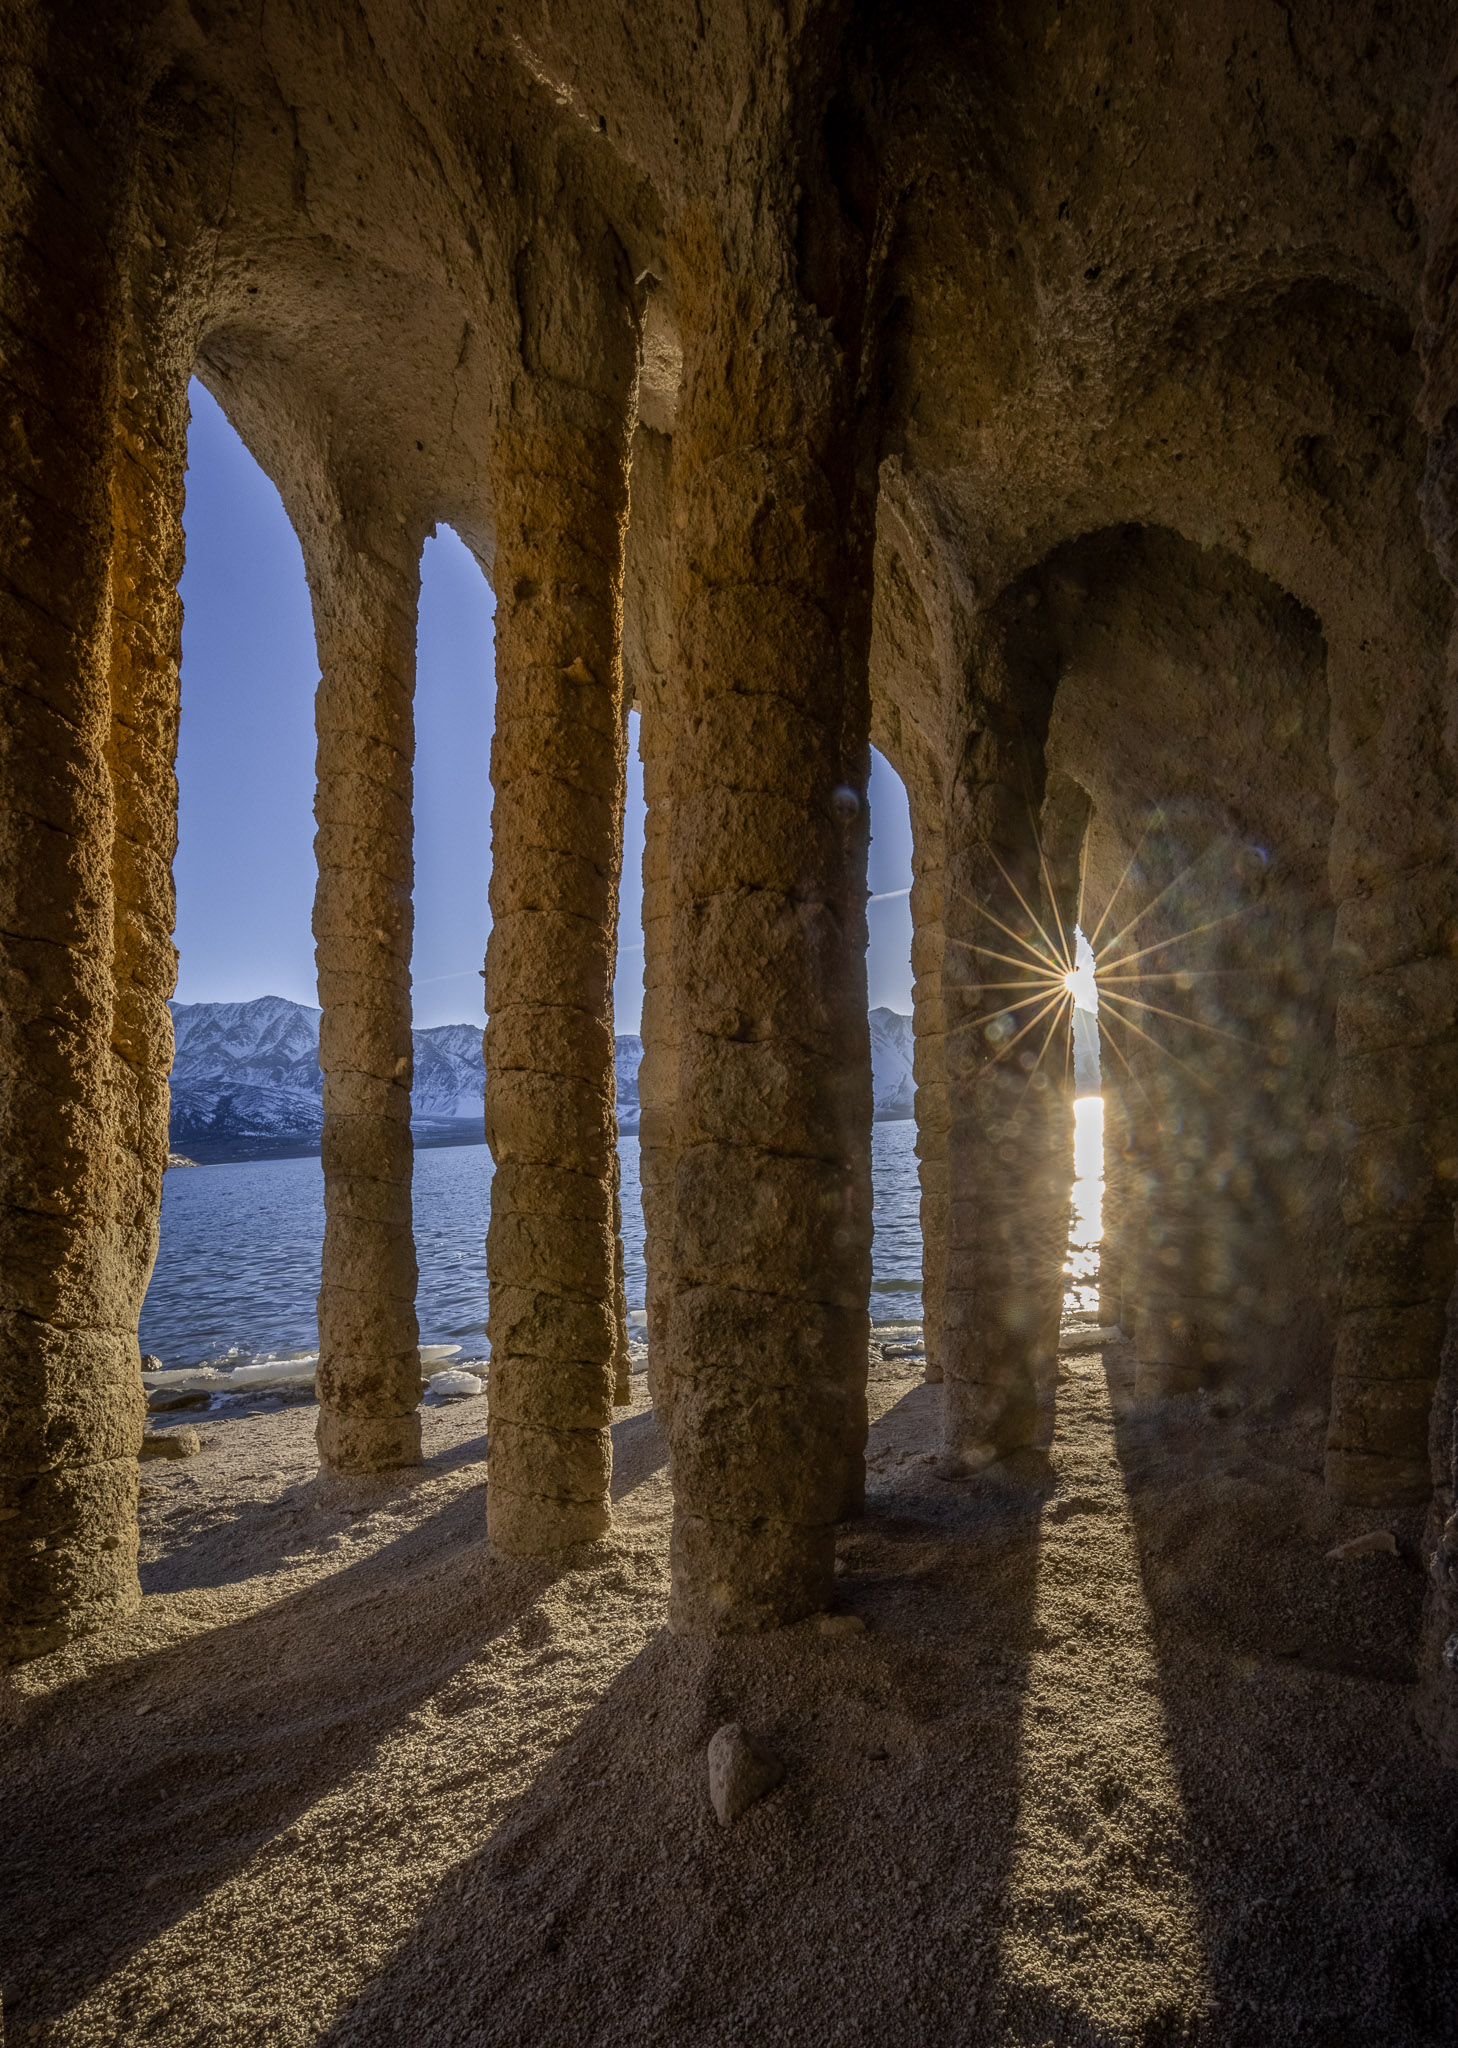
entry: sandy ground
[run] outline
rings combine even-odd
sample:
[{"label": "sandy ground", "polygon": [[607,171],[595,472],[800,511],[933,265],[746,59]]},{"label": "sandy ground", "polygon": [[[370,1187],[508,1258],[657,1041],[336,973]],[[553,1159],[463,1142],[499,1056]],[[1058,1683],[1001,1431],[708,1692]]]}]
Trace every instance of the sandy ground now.
[{"label": "sandy ground", "polygon": [[[764,1639],[676,1641],[663,1628],[670,1501],[662,1445],[643,1400],[616,1424],[616,1538],[552,1567],[493,1559],[483,1546],[482,1399],[426,1411],[426,1468],[391,1482],[321,1482],[313,1467],[311,1406],[204,1423],[202,1456],[143,1467],[144,1607],[137,1623],[12,1673],[0,1699],[4,1827],[0,1951],[7,2044],[521,2044],[1151,2044],[1451,2044],[1458,2036],[1458,1781],[1430,1763],[1411,1727],[1411,1660],[1422,1590],[1411,1527],[1393,1520],[1404,1554],[1332,1563],[1325,1549],[1371,1522],[1331,1513],[1320,1496],[1318,1418],[1259,1428],[1178,1403],[1157,1427],[1128,1406],[1118,1351],[1065,1359],[1046,1449],[972,1482],[937,1477],[938,1395],[908,1362],[874,1361],[869,1511],[842,1534],[839,1603],[866,1632],[830,1639],[812,1622]],[[725,1832],[707,1805],[705,1745],[725,1720],[739,1719],[786,1761],[782,1786]]]}]

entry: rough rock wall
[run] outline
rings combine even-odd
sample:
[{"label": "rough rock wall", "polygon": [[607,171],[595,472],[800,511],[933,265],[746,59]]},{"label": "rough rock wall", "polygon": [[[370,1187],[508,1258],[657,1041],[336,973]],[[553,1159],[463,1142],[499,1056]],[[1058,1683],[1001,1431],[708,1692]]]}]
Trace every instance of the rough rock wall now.
[{"label": "rough rock wall", "polygon": [[[110,76],[122,58],[100,26],[22,7],[0,29],[6,80],[0,172],[0,310],[5,326],[6,487],[0,502],[5,682],[0,815],[0,930],[5,934],[0,1033],[0,1271],[4,1364],[0,1424],[0,1649],[6,1657],[45,1649],[136,1604],[135,1460],[142,1410],[133,1309],[150,1268],[144,1080],[157,1046],[147,1042],[145,979],[117,1024],[116,965],[137,966],[151,893],[128,855],[153,821],[133,785],[118,800],[111,769],[125,750],[126,676],[150,658],[146,632],[114,629],[117,596],[131,619],[169,541],[147,481],[137,415],[118,433],[127,295],[124,248],[135,183],[134,123]],[[77,58],[93,69],[94,91],[79,102],[72,90]],[[115,910],[119,864],[126,910]]]},{"label": "rough rock wall", "polygon": [[[515,485],[494,480],[497,429],[530,409],[532,309],[593,323],[568,214],[590,192],[606,249],[648,303],[654,434],[674,436],[672,627],[680,639],[656,809],[673,845],[672,1019],[652,1036],[683,1058],[657,1099],[674,1105],[673,1375],[681,1612],[695,1626],[779,1616],[821,1596],[828,1472],[851,1499],[865,1145],[859,1110],[824,1085],[835,1060],[855,1075],[856,826],[826,828],[821,801],[860,787],[874,477],[878,605],[911,622],[921,649],[875,677],[958,801],[1014,784],[1037,807],[1042,689],[992,688],[1021,764],[967,762],[968,724],[1001,659],[991,624],[1020,580],[1083,537],[1133,525],[1223,552],[1313,616],[1325,647],[1333,814],[1326,882],[1338,966],[1332,1111],[1347,1125],[1330,1485],[1349,1500],[1398,1501],[1428,1483],[1424,1442],[1451,1264],[1454,975],[1447,595],[1414,508],[1424,463],[1411,343],[1423,257],[1412,161],[1451,25],[1443,8],[1222,0],[1191,34],[1187,9],[1098,0],[1079,10],[810,7],[789,25],[775,9],[480,14],[452,4],[255,8],[132,13],[122,54],[92,9],[22,6],[6,19],[5,296],[14,391],[7,652],[19,685],[6,768],[54,838],[11,840],[6,1041],[10,1407],[20,1473],[85,1471],[107,1539],[130,1540],[125,1455],[136,1421],[130,1324],[156,1221],[157,1074],[165,1057],[170,561],[181,380],[192,357],[319,547],[338,503],[374,498],[404,535],[446,518],[490,562]],[[1442,101],[1429,154],[1428,533],[1447,562],[1448,263]],[[918,948],[949,962],[1001,889],[965,817],[946,841],[942,917],[932,907],[936,802],[919,825]],[[82,1547],[16,1551],[24,1589],[65,1626],[128,1594],[124,1564]],[[742,1193],[775,1177],[709,1168],[770,1157],[765,1101],[812,1190],[762,1254]],[[798,965],[745,938],[749,903],[772,895],[826,947]],[[751,1274],[774,1342],[718,1313]],[[174,331],[137,283],[155,272],[187,303]],[[946,1157],[984,1202],[994,1185],[953,1142]],[[846,1242],[816,1238],[833,1198],[850,1203]],[[686,404],[674,415],[676,324],[683,327]],[[763,1509],[774,1539],[733,1547]],[[766,749],[755,720],[794,726]],[[827,1351],[801,1342],[821,1311]],[[766,1348],[782,1378],[754,1381]]]},{"label": "rough rock wall", "polygon": [[[1435,988],[1417,1002],[1402,991],[1431,977],[1431,938],[1447,917],[1452,876],[1440,651],[1448,609],[1412,514],[1423,455],[1413,428],[1410,327],[1418,267],[1411,161],[1445,28],[1434,15],[1311,8],[1294,37],[1266,10],[1227,7],[1190,38],[1161,16],[1094,7],[1040,39],[1023,15],[920,25],[964,91],[917,103],[916,147],[940,167],[907,198],[899,258],[937,283],[908,297],[895,348],[904,439],[897,458],[983,605],[1052,547],[1116,523],[1159,524],[1242,557],[1317,616],[1327,647],[1337,814],[1330,881],[1347,987],[1337,1000],[1338,1112],[1350,1125],[1345,1204],[1359,1218],[1380,1188],[1398,1201],[1404,1246],[1400,1264],[1354,1277],[1340,1320],[1329,1481],[1341,1496],[1374,1504],[1414,1497],[1434,1377],[1442,1295],[1431,1296],[1433,1244],[1446,1236],[1449,997]],[[960,168],[934,138],[956,131],[973,99],[988,123]],[[1015,107],[1035,107],[1045,150],[1032,176]],[[1185,110],[1171,122],[1147,99],[1150,62],[1160,65],[1160,107]]]},{"label": "rough rock wall", "polygon": [[[1423,520],[1435,559],[1450,587],[1458,588],[1458,256],[1458,40],[1449,46],[1429,114],[1415,182],[1425,224],[1425,259],[1418,338],[1425,376],[1417,410],[1430,439],[1422,495]],[[1429,1577],[1420,1660],[1420,1718],[1441,1756],[1458,1764],[1458,1283],[1447,1303],[1439,1374],[1429,1422],[1429,1471],[1433,1489],[1423,1549]],[[1452,739],[1451,707],[1458,696],[1458,631],[1448,639],[1447,666],[1450,744]]]}]

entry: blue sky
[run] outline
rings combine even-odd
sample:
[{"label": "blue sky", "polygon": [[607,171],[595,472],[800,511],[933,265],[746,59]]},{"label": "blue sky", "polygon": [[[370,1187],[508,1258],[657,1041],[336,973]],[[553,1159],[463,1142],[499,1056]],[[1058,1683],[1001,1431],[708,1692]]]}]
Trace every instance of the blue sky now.
[{"label": "blue sky", "polygon": [[[177,892],[180,1002],[242,1000],[266,993],[316,1002],[312,933],[315,650],[302,555],[279,498],[205,389],[194,383],[187,482]],[[474,559],[454,534],[444,529],[424,547],[417,661],[415,808],[415,1021],[418,1026],[480,1019],[490,862],[489,750],[494,706],[491,591]],[[869,979],[871,1004],[910,1011],[910,829],[904,789],[878,754],[870,788],[872,827]],[[618,1031],[636,1031],[641,1013],[643,800],[633,717],[615,1010]]]}]

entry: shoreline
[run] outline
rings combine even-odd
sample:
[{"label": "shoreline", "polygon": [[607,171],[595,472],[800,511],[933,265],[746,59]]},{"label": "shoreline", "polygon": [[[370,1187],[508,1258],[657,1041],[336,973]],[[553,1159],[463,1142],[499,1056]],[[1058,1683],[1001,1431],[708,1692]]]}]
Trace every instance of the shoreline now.
[{"label": "shoreline", "polygon": [[[180,1135],[173,1138],[173,1157],[185,1154],[188,1164],[195,1167],[321,1157],[319,1139],[253,1138],[244,1137],[212,1141],[200,1136]],[[411,1132],[415,1151],[485,1145],[484,1133],[472,1118],[469,1131],[456,1132],[442,1126],[426,1127]],[[914,1113],[909,1111],[874,1117],[873,1125],[915,1122]],[[637,1138],[640,1132],[636,1120],[631,1126],[620,1127],[619,1136]]]}]

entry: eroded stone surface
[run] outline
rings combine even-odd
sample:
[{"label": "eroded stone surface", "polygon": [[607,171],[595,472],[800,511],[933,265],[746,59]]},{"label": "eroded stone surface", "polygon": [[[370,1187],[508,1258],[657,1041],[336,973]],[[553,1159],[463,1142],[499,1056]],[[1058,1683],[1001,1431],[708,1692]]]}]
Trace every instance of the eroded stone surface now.
[{"label": "eroded stone surface", "polygon": [[315,804],[318,880],[313,918],[321,1011],[318,1059],[324,1075],[322,1154],[326,1218],[319,1299],[318,1440],[322,1463],[338,1472],[366,1472],[417,1463],[420,1445],[418,1328],[414,1304],[418,1268],[411,1225],[412,1140],[410,1127],[411,1027],[413,689],[419,541],[379,515],[365,519],[346,503],[325,503],[326,535],[308,554],[321,670],[316,706],[318,781]]},{"label": "eroded stone surface", "polygon": [[1054,910],[1103,914],[1125,886],[1155,956],[1124,945],[1131,1033],[1108,1073],[1110,1239],[1102,1316],[1135,1332],[1142,1402],[1209,1401],[1241,1427],[1323,1406],[1331,1499],[1385,1516],[1429,1503],[1431,1726],[1451,1728],[1453,1384],[1448,1332],[1458,1100],[1453,751],[1455,76],[1442,9],[1232,4],[1198,35],[1178,7],[807,9],[475,11],[382,4],[326,22],[294,6],[67,10],[30,0],[5,25],[0,285],[7,339],[0,864],[4,1367],[0,1591],[6,1656],[47,1649],[134,1606],[134,1481],[143,1410],[135,1340],[165,1169],[182,489],[188,375],[200,374],[281,490],[308,560],[320,647],[319,930],[330,1235],[321,1301],[321,1450],[338,1467],[409,1461],[418,1429],[408,1199],[409,703],[414,585],[423,535],[447,519],[494,575],[500,632],[492,1003],[492,1532],[506,1548],[549,1549],[608,1527],[608,1424],[626,1377],[613,1210],[610,983],[628,663],[649,792],[642,1132],[653,1384],[671,1438],[678,1514],[673,1621],[682,1631],[755,1629],[824,1607],[836,1526],[861,1499],[868,1215],[863,976],[866,741],[874,737],[906,779],[916,838],[912,902],[928,1378],[946,1376],[946,1452],[960,1469],[1030,1454],[1054,1360],[1066,1200],[1066,1093],[986,1037]]}]

